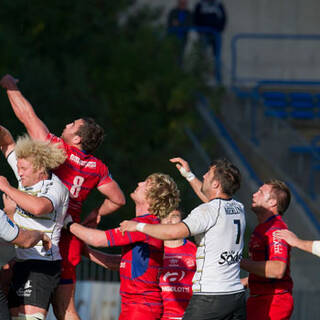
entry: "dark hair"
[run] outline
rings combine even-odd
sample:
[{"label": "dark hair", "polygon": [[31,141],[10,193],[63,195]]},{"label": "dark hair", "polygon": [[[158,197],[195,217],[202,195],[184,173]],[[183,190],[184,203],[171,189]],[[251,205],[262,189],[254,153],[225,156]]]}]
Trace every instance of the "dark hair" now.
[{"label": "dark hair", "polygon": [[271,196],[272,198],[276,198],[277,202],[277,209],[279,214],[282,216],[287,209],[290,203],[291,198],[291,194],[289,189],[286,184],[282,181],[274,179],[268,181],[264,183],[272,186],[272,192]]},{"label": "dark hair", "polygon": [[81,137],[81,145],[83,150],[88,153],[93,153],[99,146],[102,142],[104,138],[104,131],[101,126],[96,123],[94,119],[90,118],[83,118],[81,119],[85,122],[79,128],[77,132],[77,135]]},{"label": "dark hair", "polygon": [[214,179],[218,180],[220,182],[221,186],[223,192],[228,195],[231,196],[240,188],[241,179],[241,175],[239,169],[229,161],[226,159],[217,159],[219,160],[215,160],[211,163],[211,167],[215,167],[214,175]]}]

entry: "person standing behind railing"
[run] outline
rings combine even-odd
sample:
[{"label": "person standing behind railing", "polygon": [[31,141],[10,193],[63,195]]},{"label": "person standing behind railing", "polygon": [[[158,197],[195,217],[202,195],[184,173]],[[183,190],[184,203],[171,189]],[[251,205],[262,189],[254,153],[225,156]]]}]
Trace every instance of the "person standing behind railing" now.
[{"label": "person standing behind railing", "polygon": [[201,41],[207,46],[208,45],[212,48],[215,59],[216,68],[215,73],[217,83],[221,83],[222,79],[221,70],[221,63],[220,59],[221,55],[221,43],[222,45],[221,36],[222,32],[224,31],[227,19],[226,13],[223,5],[220,0],[200,0],[196,5],[194,11],[194,26],[197,27]]},{"label": "person standing behind railing", "polygon": [[178,40],[181,47],[180,58],[180,64],[181,64],[184,51],[187,43],[189,30],[192,25],[192,14],[188,7],[188,0],[177,0],[177,4],[175,8],[171,9],[168,15],[167,23],[168,33],[170,35],[174,35]]}]

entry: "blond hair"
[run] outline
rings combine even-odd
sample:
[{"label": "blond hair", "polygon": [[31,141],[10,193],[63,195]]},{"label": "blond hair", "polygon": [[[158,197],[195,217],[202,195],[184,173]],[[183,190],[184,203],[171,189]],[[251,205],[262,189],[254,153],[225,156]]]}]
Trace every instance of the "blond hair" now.
[{"label": "blond hair", "polygon": [[161,219],[165,218],[170,212],[178,208],[180,200],[180,192],[175,182],[169,175],[160,173],[155,173],[147,177],[148,187],[146,197],[149,203],[149,207],[150,213],[155,215]]},{"label": "blond hair", "polygon": [[26,135],[19,137],[16,143],[15,147],[15,151],[17,159],[30,159],[35,170],[43,169],[47,172],[57,167],[63,163],[67,157],[64,150],[60,148],[58,144],[55,144],[48,142],[33,140],[26,134]]}]

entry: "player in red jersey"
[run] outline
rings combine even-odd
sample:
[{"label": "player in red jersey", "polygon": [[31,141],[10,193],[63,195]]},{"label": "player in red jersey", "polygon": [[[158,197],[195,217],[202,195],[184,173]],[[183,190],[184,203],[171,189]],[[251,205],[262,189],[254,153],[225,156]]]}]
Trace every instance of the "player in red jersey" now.
[{"label": "player in red jersey", "polygon": [[[185,239],[179,239],[175,240],[168,240],[164,241],[164,251],[163,266],[161,272],[160,283],[163,307],[163,314],[161,320],[182,319],[185,310],[192,296],[192,282],[193,276],[196,270],[196,256],[197,246],[192,242]],[[178,210],[174,210],[165,218],[161,220],[161,224],[173,224],[181,222],[181,212]]]},{"label": "player in red jersey", "polygon": [[[118,246],[123,246],[122,254],[119,260],[120,278],[121,309],[120,320],[136,319],[151,320],[159,320],[162,314],[162,309],[161,290],[159,284],[159,276],[163,261],[163,241],[151,237],[139,232],[126,232],[122,233],[119,228],[104,231],[88,228],[74,222],[70,222],[67,227],[70,232],[78,237],[86,243],[95,247]],[[139,183],[137,188],[131,195],[136,207],[136,217],[132,220],[142,223],[158,224],[162,218],[164,218],[172,211],[177,208],[180,200],[179,195],[179,191],[175,183],[168,175],[157,173],[151,175],[144,181]],[[98,253],[93,260],[106,267],[110,267],[110,263],[114,265],[115,259],[109,261],[108,257],[102,253]],[[91,251],[91,255],[95,253]]]},{"label": "player in red jersey", "polygon": [[[69,190],[70,194],[70,201],[68,211],[72,216],[75,221],[80,221],[80,216],[82,204],[92,189],[96,187],[106,198],[97,210],[93,210],[86,221],[99,221],[100,216],[112,213],[125,204],[125,198],[119,186],[112,178],[107,166],[103,162],[91,155],[103,140],[103,129],[91,119],[78,119],[66,126],[62,133],[61,138],[59,138],[50,133],[45,124],[39,119],[31,105],[18,89],[17,84],[17,80],[10,75],[6,75],[0,80],[0,85],[7,90],[8,97],[12,106],[14,112],[17,117],[25,126],[30,136],[34,139],[43,141],[48,140],[55,142],[60,142],[67,154],[67,160],[54,172],[62,181]],[[76,265],[80,262],[81,242],[76,238],[62,232],[60,243],[60,249],[63,260],[61,282],[55,294],[53,301],[53,305],[55,314],[58,319],[76,320],[80,319],[76,311],[74,303],[75,280],[76,276],[75,269]]]},{"label": "player in red jersey", "polygon": [[290,202],[290,192],[286,185],[282,182],[277,180],[271,180],[260,187],[258,191],[253,195],[252,208],[256,215],[259,223],[252,234],[249,244],[249,253],[250,259],[243,259],[241,262],[241,267],[249,272],[249,278],[243,280],[244,285],[247,281],[250,291],[250,296],[247,302],[247,320],[280,320],[289,319],[293,311],[293,305],[292,290],[293,284],[290,274],[290,247],[286,242],[277,238],[276,231],[282,229],[288,229],[282,218],[282,216],[288,207]]}]

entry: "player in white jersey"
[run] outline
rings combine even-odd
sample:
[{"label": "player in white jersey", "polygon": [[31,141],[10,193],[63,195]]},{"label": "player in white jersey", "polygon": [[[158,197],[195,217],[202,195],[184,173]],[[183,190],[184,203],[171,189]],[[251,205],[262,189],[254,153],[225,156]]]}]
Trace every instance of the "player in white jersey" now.
[{"label": "player in white jersey", "polygon": [[[33,246],[42,241],[43,245],[48,251],[51,247],[51,241],[45,233],[37,231],[27,230],[21,229],[14,223],[9,219],[5,212],[0,209],[0,239],[11,243],[19,246],[23,248],[28,248]],[[3,320],[10,320],[9,312],[7,304],[7,298],[0,287],[0,318]]]},{"label": "player in white jersey", "polygon": [[0,176],[0,189],[17,204],[13,218],[19,227],[44,232],[52,241],[52,248],[48,252],[41,246],[37,245],[33,248],[28,249],[16,248],[18,262],[14,264],[12,284],[9,293],[9,308],[13,320],[23,317],[30,319],[45,319],[51,295],[59,283],[61,270],[61,258],[58,247],[60,233],[68,204],[68,190],[56,176],[50,173],[50,170],[62,164],[65,159],[64,151],[56,145],[32,140],[26,136],[18,139],[17,143],[15,144],[8,130],[0,126],[0,148],[14,171],[19,182],[19,189],[12,187],[4,176]]},{"label": "player in white jersey", "polygon": [[183,176],[187,178],[197,194],[205,203],[197,207],[180,223],[173,225],[152,225],[127,221],[121,222],[120,227],[122,231],[139,231],[156,238],[165,240],[182,238],[194,235],[197,245],[197,270],[193,279],[193,295],[183,318],[188,320],[195,319],[199,320],[206,319],[223,319],[238,320],[246,319],[245,294],[240,279],[240,261],[242,256],[243,238],[245,227],[245,214],[243,204],[231,198],[240,186],[240,171],[227,160],[217,160],[213,162],[208,171],[203,177],[203,182],[197,179],[191,172],[188,164],[182,158],[175,158],[170,160],[175,163]]}]

